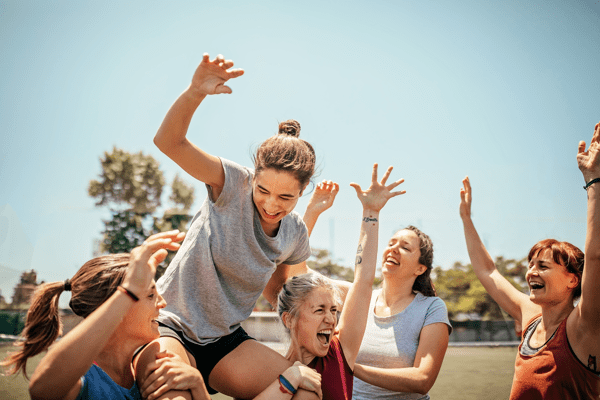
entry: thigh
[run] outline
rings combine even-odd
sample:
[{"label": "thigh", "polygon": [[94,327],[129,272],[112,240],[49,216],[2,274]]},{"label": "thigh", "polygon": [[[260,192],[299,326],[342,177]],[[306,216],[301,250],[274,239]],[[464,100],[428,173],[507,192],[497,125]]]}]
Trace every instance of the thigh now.
[{"label": "thigh", "polygon": [[212,371],[209,378],[209,385],[216,390],[231,397],[250,399],[256,396],[265,389],[284,371],[293,364],[277,352],[254,340],[246,340],[218,362]]},{"label": "thigh", "polygon": [[[134,360],[133,364],[136,378],[139,387],[142,387],[147,375],[152,372],[147,370],[148,365],[156,359],[156,354],[165,350],[167,350],[178,355],[186,362],[196,368],[196,363],[194,358],[179,341],[171,337],[161,337],[148,344],[138,355]],[[171,391],[164,394],[160,399],[191,399],[191,392],[187,391]]]}]

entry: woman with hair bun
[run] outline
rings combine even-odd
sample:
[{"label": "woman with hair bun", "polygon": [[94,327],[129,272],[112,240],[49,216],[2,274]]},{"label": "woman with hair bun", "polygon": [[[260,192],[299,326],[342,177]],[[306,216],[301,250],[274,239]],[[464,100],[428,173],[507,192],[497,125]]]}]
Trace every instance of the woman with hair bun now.
[{"label": "woman with hair bun", "polygon": [[460,215],[463,223],[468,252],[477,277],[490,295],[523,329],[515,364],[515,371],[510,396],[510,400],[553,399],[569,400],[600,398],[600,294],[599,286],[600,278],[600,123],[597,123],[588,151],[584,140],[579,143],[577,162],[583,176],[587,193],[587,226],[585,253],[571,243],[548,239],[540,241],[531,248],[528,255],[529,265],[525,277],[530,289],[529,296],[516,289],[500,274],[480,238],[471,217],[472,190],[468,176],[464,179],[461,191]]},{"label": "woman with hair bun", "polygon": [[[291,119],[279,124],[279,133],[263,141],[254,155],[254,168],[248,168],[231,161],[209,154],[192,143],[187,136],[189,125],[197,108],[208,95],[232,93],[226,82],[243,74],[242,69],[232,69],[234,63],[218,55],[213,61],[205,53],[188,88],[182,93],[169,110],[154,139],[158,148],[188,173],[206,185],[208,195],[192,222],[181,249],[157,283],[158,290],[169,303],[159,316],[161,337],[142,351],[139,361],[145,368],[138,368],[139,380],[152,388],[154,378],[146,366],[154,360],[156,354],[166,350],[176,354],[200,371],[211,394],[219,391],[236,398],[252,398],[258,395],[292,364],[275,351],[251,338],[240,324],[249,317],[261,292],[273,304],[278,290],[288,277],[308,271],[304,262],[311,254],[306,225],[294,209],[315,171],[316,158],[313,146],[299,138],[301,124]],[[169,392],[169,396],[179,395],[190,398],[187,392]]]},{"label": "woman with hair bun", "polygon": [[[135,249],[129,254],[119,254],[97,257],[85,263],[72,278],[65,281],[42,284],[35,293],[28,313],[22,341],[16,344],[23,349],[10,355],[2,364],[12,368],[8,373],[25,372],[28,359],[44,351],[52,345],[35,370],[28,388],[32,399],[141,399],[141,391],[135,381],[132,363],[135,350],[159,336],[157,318],[159,310],[165,306],[165,300],[158,294],[153,280],[157,265],[168,255],[165,249],[177,250],[184,234],[177,231],[172,231],[150,236],[143,245]],[[179,377],[178,386],[190,389],[196,399],[209,399],[201,377],[196,370],[164,353],[154,363],[160,365],[169,360],[168,368],[162,368],[160,373],[169,372],[169,368],[175,366]],[[61,333],[62,327],[58,312],[59,297],[65,291],[72,291],[70,306],[74,313],[84,319],[57,343],[53,344]],[[164,388],[174,387],[174,382],[168,381]]]}]

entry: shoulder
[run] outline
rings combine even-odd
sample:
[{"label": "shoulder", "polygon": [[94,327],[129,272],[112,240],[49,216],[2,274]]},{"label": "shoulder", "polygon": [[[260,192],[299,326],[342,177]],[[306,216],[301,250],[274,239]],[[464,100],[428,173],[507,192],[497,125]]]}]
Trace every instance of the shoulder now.
[{"label": "shoulder", "polygon": [[248,177],[252,178],[254,175],[254,170],[227,159],[219,157],[220,160],[227,179],[227,176],[234,177]]},{"label": "shoulder", "polygon": [[447,308],[444,301],[440,298],[436,296],[426,296],[420,293],[417,293],[415,299],[417,303],[421,303],[425,307],[429,309],[436,309],[440,308],[446,310]]}]

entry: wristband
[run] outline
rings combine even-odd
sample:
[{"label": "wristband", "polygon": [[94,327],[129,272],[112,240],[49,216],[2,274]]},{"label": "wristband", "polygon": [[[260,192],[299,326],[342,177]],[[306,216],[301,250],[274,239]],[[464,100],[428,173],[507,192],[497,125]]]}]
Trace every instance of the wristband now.
[{"label": "wristband", "polygon": [[282,375],[279,376],[280,390],[284,393],[288,393],[294,395],[297,391],[289,381]]},{"label": "wristband", "polygon": [[128,296],[135,302],[139,301],[139,298],[132,292],[128,289],[123,287],[124,286],[118,286],[117,289],[118,290],[122,292]]},{"label": "wristband", "polygon": [[600,182],[600,178],[597,178],[593,179],[586,184],[583,188],[587,191],[588,188],[593,184],[597,182]]}]

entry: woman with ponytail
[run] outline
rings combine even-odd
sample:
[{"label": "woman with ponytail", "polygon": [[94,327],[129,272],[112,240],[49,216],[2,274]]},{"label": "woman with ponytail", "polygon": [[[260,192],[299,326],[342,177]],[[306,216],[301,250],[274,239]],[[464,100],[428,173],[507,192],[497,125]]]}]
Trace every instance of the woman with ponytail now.
[{"label": "woman with ponytail", "polygon": [[[48,349],[47,353],[37,366],[31,379],[29,388],[31,399],[142,399],[140,390],[135,381],[132,360],[136,349],[159,336],[157,319],[159,310],[165,306],[165,301],[157,292],[153,279],[157,266],[167,255],[166,249],[177,250],[184,235],[176,230],[151,236],[145,243],[128,254],[120,254],[97,257],[85,263],[73,277],[64,281],[44,284],[37,289],[28,313],[22,341],[16,344],[23,349],[10,355],[2,364],[8,367],[11,374],[21,371],[25,374],[28,359]],[[196,399],[209,398],[200,375],[170,354],[163,354],[155,362],[155,369],[164,364],[177,367],[180,378],[179,385],[192,390]],[[58,342],[54,343],[61,333],[62,327],[58,312],[59,297],[65,291],[71,291],[70,307],[76,315],[85,318],[78,325]],[[175,386],[170,380],[166,385]]]}]

